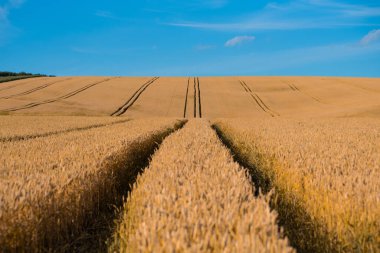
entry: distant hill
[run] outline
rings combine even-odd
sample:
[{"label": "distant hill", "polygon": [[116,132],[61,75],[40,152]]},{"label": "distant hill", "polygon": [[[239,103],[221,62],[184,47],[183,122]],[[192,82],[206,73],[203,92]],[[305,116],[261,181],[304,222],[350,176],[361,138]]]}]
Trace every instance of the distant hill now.
[{"label": "distant hill", "polygon": [[[41,74],[36,74],[24,72],[18,72],[0,71],[0,83],[5,82],[11,81],[28,78],[37,77],[45,77],[49,75]],[[48,76],[52,77],[54,76],[50,75]]]}]

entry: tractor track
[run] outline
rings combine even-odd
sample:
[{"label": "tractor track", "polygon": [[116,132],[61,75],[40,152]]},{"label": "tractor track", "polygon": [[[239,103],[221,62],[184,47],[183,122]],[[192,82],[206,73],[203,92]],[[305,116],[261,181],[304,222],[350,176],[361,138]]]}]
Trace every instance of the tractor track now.
[{"label": "tractor track", "polygon": [[37,91],[48,87],[54,84],[72,79],[73,78],[67,78],[67,79],[56,81],[49,83],[44,84],[42,85],[29,90],[19,93],[6,96],[0,97],[0,99],[7,99],[20,96],[27,95],[33,93]]},{"label": "tractor track", "polygon": [[195,78],[193,78],[194,88],[193,90],[194,96],[193,95],[194,101],[194,118],[198,117],[197,116],[197,97],[196,86],[196,82]]},{"label": "tractor track", "polygon": [[184,110],[183,118],[186,118],[187,107],[188,95],[190,80],[190,76],[188,79],[186,93],[185,101]]},{"label": "tractor track", "polygon": [[[25,80],[27,81],[11,85],[7,87],[4,87],[0,89],[0,92],[6,90],[7,90],[20,86],[24,85],[28,83],[30,83],[31,79],[30,81],[31,78],[23,78],[25,79],[12,80],[14,81]],[[43,81],[47,79],[47,78],[42,79],[44,80],[40,80]],[[31,81],[35,81],[37,80],[33,80]],[[10,82],[12,82],[11,80]]]},{"label": "tractor track", "polygon": [[373,95],[373,92],[379,93],[379,91],[369,88],[362,87],[349,82],[349,81],[339,79],[335,78],[334,81],[336,81],[336,82],[341,84],[346,85],[353,87],[362,91],[366,91],[368,93],[372,93]]},{"label": "tractor track", "polygon": [[264,112],[272,116],[270,117],[280,116],[280,114],[274,111],[268,107],[258,95],[258,94],[251,90],[250,88],[244,81],[240,80],[239,81],[239,82],[244,89],[253,99],[256,103]]},{"label": "tractor track", "polygon": [[299,92],[311,98],[317,102],[320,103],[325,104],[327,104],[323,102],[319,99],[301,90],[295,85],[289,82],[283,81],[284,83],[288,85],[288,86],[291,90]]},{"label": "tractor track", "polygon": [[61,96],[53,99],[43,100],[44,101],[30,103],[22,106],[7,109],[1,110],[4,112],[9,112],[21,110],[30,108],[38,106],[45,104],[53,103],[58,101],[66,99],[74,96],[94,86],[108,81],[115,78],[108,78],[101,81],[89,84],[82,87],[78,89]]},{"label": "tractor track", "polygon": [[200,84],[199,79],[198,77],[194,77],[193,81],[194,85],[194,119],[195,117],[196,119],[198,114],[198,118],[203,118],[202,117],[201,104],[201,99]]},{"label": "tractor track", "polygon": [[201,103],[201,98],[200,83],[199,79],[197,76],[197,80],[198,94],[198,103],[199,113],[199,117],[202,118],[202,114]]},{"label": "tractor track", "polygon": [[143,84],[127,101],[120,107],[109,116],[120,116],[126,112],[137,100],[142,93],[153,83],[158,79],[159,79],[159,77],[155,77],[151,79]]},{"label": "tractor track", "polygon": [[129,121],[131,121],[131,119],[127,119],[123,120],[119,120],[114,122],[107,123],[103,123],[91,125],[80,127],[69,128],[67,129],[56,131],[52,131],[43,133],[35,134],[23,135],[19,135],[8,137],[0,137],[0,143],[3,142],[9,142],[22,141],[39,138],[52,136],[55,135],[64,134],[74,132],[78,132],[92,129],[110,126],[118,124],[125,123]]}]

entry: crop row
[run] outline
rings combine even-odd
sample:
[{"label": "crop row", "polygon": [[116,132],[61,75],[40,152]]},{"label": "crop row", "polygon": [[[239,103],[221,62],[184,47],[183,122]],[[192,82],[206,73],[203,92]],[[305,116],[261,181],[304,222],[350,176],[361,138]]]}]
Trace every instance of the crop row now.
[{"label": "crop row", "polygon": [[221,120],[216,122],[215,127],[226,144],[233,150],[238,160],[250,169],[256,183],[266,191],[275,188],[275,193],[272,199],[272,205],[279,213],[280,222],[285,226],[286,234],[297,247],[300,252],[378,252],[380,248],[380,207],[379,203],[380,167],[380,121],[371,119],[280,120],[268,120],[259,121],[249,120]]},{"label": "crop row", "polygon": [[121,192],[128,188],[128,184],[132,183],[139,169],[145,165],[149,156],[160,141],[171,132],[183,123],[179,121],[168,119],[153,119],[149,120],[136,120],[104,127],[49,136],[35,139],[0,143],[1,156],[0,161],[0,244],[3,251],[28,251],[35,252],[55,250],[61,245],[74,241],[82,231],[100,212],[102,208],[121,200]]},{"label": "crop row", "polygon": [[206,120],[190,120],[184,128],[165,139],[159,149],[153,157],[149,166],[138,178],[126,203],[117,228],[112,245],[109,250],[113,252],[293,252],[292,248],[288,246],[287,238],[283,238],[276,223],[276,213],[271,211],[266,196],[254,197],[254,190],[247,172],[234,161],[228,150],[224,147]]}]

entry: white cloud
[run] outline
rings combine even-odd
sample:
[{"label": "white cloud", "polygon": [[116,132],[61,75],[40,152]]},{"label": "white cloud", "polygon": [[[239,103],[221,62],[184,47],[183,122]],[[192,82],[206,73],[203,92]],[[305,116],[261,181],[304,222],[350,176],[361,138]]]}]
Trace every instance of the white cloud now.
[{"label": "white cloud", "polygon": [[362,38],[360,42],[363,45],[367,45],[376,41],[380,40],[380,29],[376,29],[371,31]]},{"label": "white cloud", "polygon": [[255,38],[254,36],[250,36],[244,35],[246,36],[237,36],[227,41],[226,40],[225,46],[227,47],[231,47],[241,44],[241,43],[254,40]]}]

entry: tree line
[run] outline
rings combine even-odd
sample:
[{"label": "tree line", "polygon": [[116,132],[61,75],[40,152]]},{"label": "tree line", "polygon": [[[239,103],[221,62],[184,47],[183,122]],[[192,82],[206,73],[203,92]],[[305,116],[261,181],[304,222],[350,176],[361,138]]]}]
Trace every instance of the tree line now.
[{"label": "tree line", "polygon": [[[0,77],[17,76],[40,76],[42,77],[49,76],[45,74],[39,74],[41,73],[36,74],[25,72],[16,72],[4,71],[0,71]],[[53,75],[49,75],[50,76],[48,77],[53,77]]]}]

